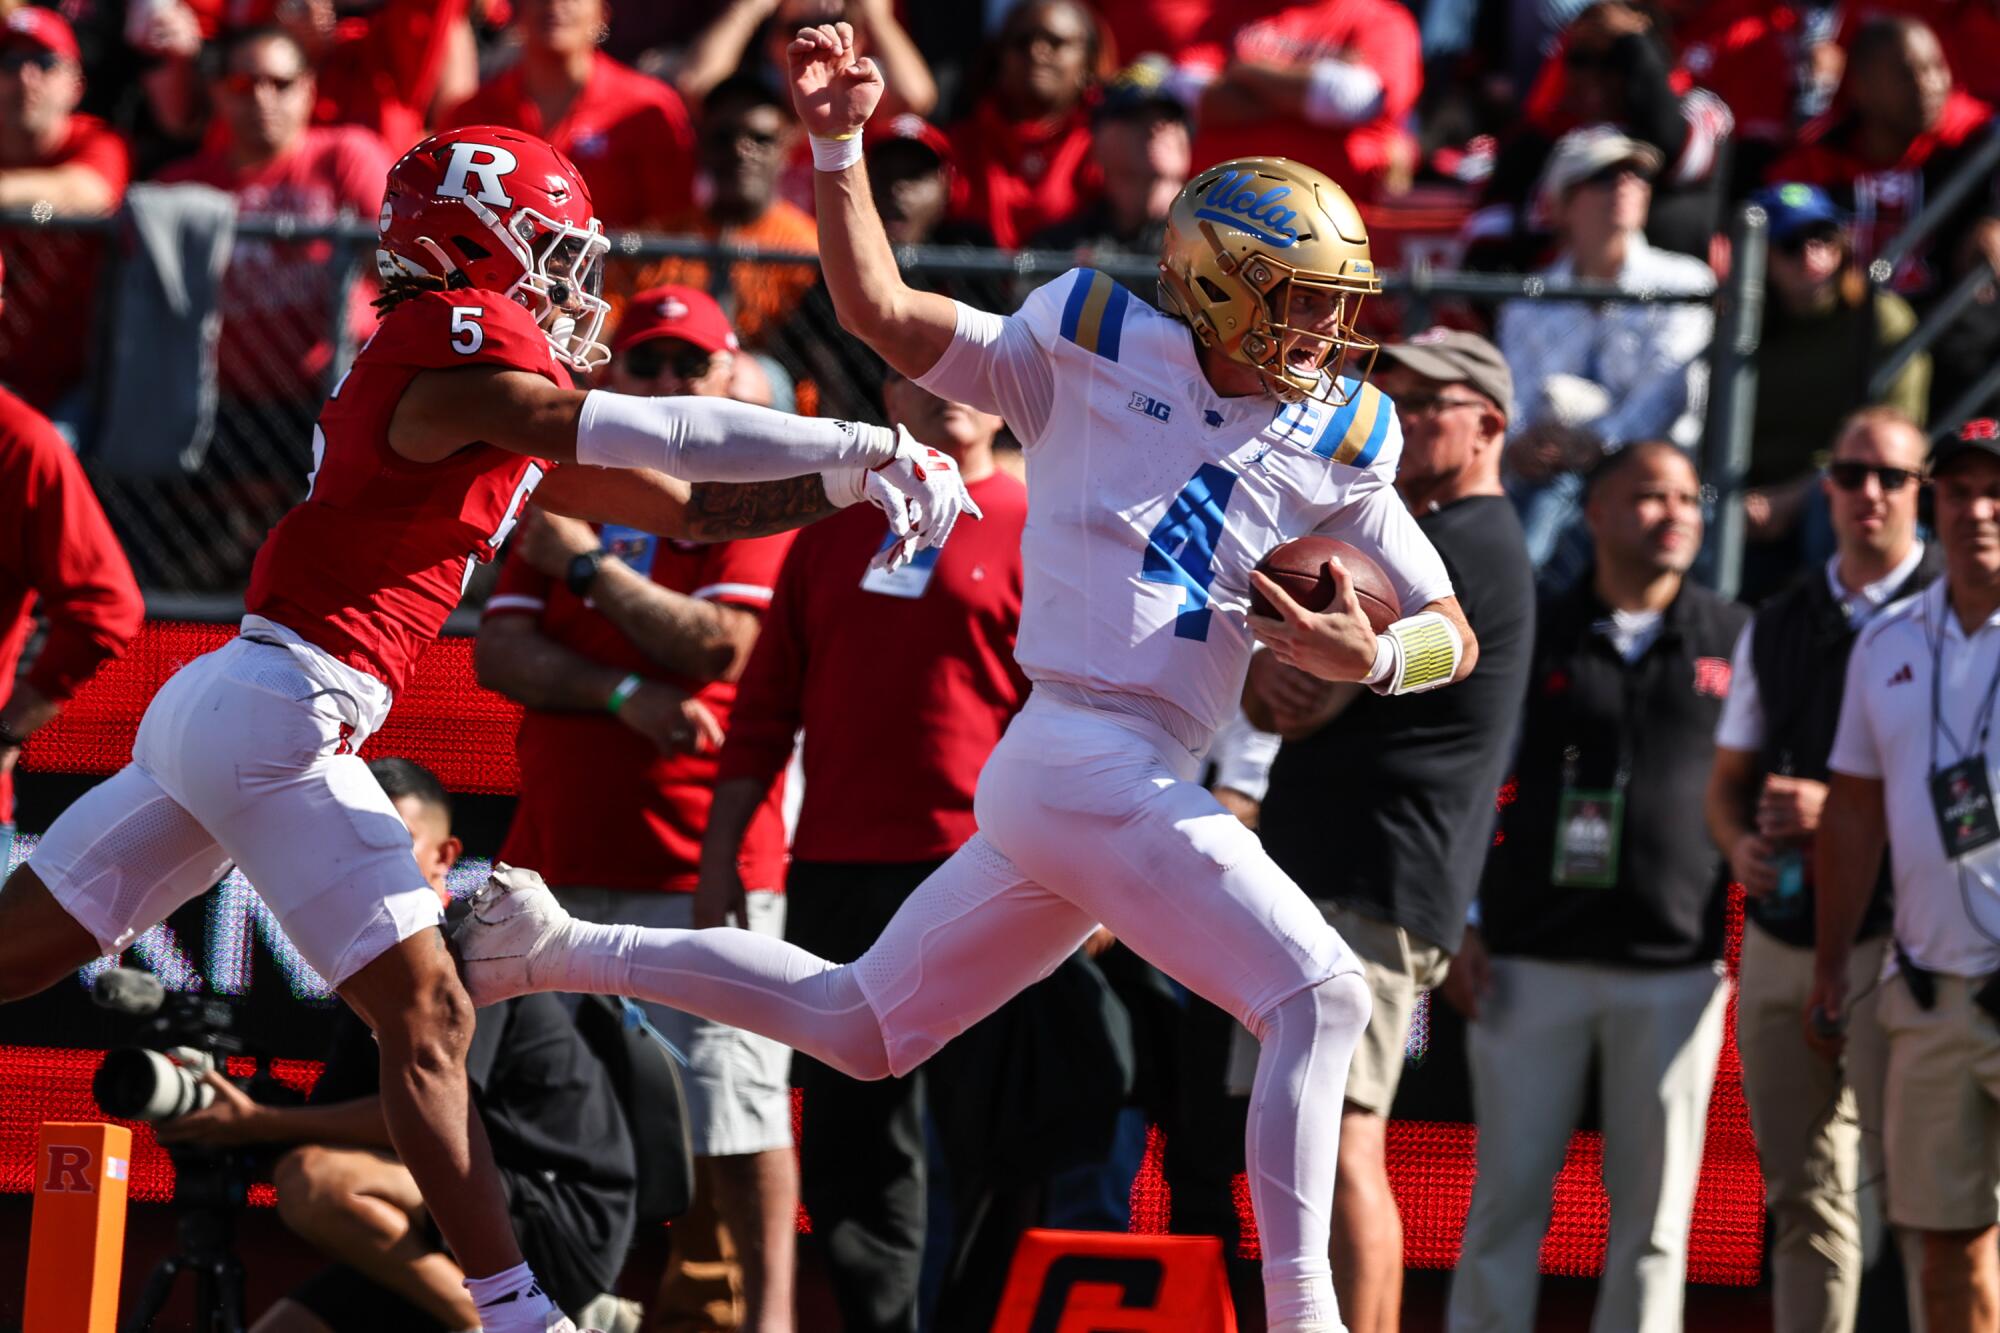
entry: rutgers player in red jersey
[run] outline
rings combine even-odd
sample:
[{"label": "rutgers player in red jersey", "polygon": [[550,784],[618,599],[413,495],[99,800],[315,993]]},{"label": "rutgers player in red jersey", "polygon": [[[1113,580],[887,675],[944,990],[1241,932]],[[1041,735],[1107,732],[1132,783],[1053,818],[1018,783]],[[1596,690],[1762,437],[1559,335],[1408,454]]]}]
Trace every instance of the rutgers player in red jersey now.
[{"label": "rutgers player in red jersey", "polygon": [[570,375],[604,363],[598,278],[608,246],[575,166],[542,141],[512,130],[475,126],[425,140],[390,169],[381,217],[382,322],[320,414],[309,495],[274,530],[256,562],[240,637],[173,675],[145,713],[129,765],[67,809],[0,893],[0,1000],[30,995],[131,940],[240,865],[308,961],[374,1029],[382,1052],[384,1107],[393,1142],[465,1272],[486,1333],[571,1330],[523,1264],[479,1119],[469,1114],[464,1060],[473,1014],[439,930],[439,902],[414,862],[402,820],[354,751],[376,728],[460,597],[473,565],[495,555],[530,495],[549,510],[680,538],[715,539],[779,532],[864,497],[881,506],[900,535],[892,560],[943,540],[960,511],[976,513],[950,460],[880,428],[797,418],[712,398],[650,399],[574,390]]}]

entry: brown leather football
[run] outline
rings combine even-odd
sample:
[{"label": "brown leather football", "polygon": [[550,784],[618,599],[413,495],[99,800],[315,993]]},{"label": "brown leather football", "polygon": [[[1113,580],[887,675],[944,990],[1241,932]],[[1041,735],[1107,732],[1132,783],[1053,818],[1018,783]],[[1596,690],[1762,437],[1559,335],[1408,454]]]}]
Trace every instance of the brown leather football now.
[{"label": "brown leather football", "polygon": [[[1348,543],[1321,536],[1307,536],[1282,543],[1269,552],[1256,567],[1307,610],[1324,611],[1335,597],[1335,584],[1324,568],[1328,560],[1338,558],[1348,572],[1357,598],[1376,633],[1381,633],[1402,616],[1397,597],[1382,569],[1372,557]],[[1253,584],[1251,599],[1251,614],[1273,616],[1276,612]]]}]

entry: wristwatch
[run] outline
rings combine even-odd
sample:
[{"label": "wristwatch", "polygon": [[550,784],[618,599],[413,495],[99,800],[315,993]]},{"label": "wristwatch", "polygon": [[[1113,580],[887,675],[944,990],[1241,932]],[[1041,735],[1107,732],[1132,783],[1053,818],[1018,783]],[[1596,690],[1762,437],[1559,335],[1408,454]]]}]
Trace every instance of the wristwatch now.
[{"label": "wristwatch", "polygon": [[586,597],[591,586],[595,580],[608,553],[602,548],[574,555],[567,568],[565,580],[568,589],[579,598]]},{"label": "wristwatch", "polygon": [[25,745],[26,737],[13,731],[4,722],[0,722],[0,750],[15,749],[21,748]]}]

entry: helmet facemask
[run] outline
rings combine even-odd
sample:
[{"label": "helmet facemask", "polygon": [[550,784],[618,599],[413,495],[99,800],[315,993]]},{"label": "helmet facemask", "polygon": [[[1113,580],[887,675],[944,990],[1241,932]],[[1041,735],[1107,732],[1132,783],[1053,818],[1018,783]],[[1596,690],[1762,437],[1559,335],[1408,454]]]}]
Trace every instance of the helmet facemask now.
[{"label": "helmet facemask", "polygon": [[545,331],[559,360],[581,372],[590,373],[609,363],[610,351],[599,338],[611,307],[601,296],[604,265],[610,243],[593,217],[587,229],[551,219],[533,209],[523,208],[514,215],[513,231],[532,248],[530,258],[524,258],[524,273],[507,295],[521,299]]},{"label": "helmet facemask", "polygon": [[585,226],[554,219],[529,206],[517,209],[509,225],[476,197],[466,196],[464,202],[523,270],[503,294],[527,308],[548,337],[556,358],[579,372],[590,373],[609,363],[610,351],[598,338],[611,307],[600,295],[609,242],[594,216]]},{"label": "helmet facemask", "polygon": [[[1287,403],[1309,398],[1341,407],[1352,397],[1339,386],[1342,379],[1365,380],[1371,372],[1380,343],[1357,332],[1355,326],[1367,291],[1341,279],[1295,269],[1260,252],[1253,252],[1242,261],[1237,275],[1251,293],[1255,307],[1249,327],[1236,345],[1234,357],[1257,370],[1274,393]],[[1361,358],[1356,369],[1349,371],[1349,356]]]}]

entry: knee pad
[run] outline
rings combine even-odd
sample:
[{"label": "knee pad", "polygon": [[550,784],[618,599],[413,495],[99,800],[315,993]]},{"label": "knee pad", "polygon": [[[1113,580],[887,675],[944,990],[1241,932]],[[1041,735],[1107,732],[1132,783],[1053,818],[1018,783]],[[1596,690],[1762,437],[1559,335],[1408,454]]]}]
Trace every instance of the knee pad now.
[{"label": "knee pad", "polygon": [[1357,972],[1343,972],[1295,992],[1255,1015],[1246,1025],[1260,1042],[1268,1039],[1275,1017],[1302,1018],[1318,1035],[1355,1043],[1366,1029],[1372,1013],[1372,994],[1363,976]]},{"label": "knee pad", "polygon": [[825,1009],[838,1025],[821,1060],[846,1076],[863,1081],[887,1079],[892,1073],[885,1034],[873,1009],[867,1002],[853,973],[853,964],[829,968],[823,975],[826,990]]}]

